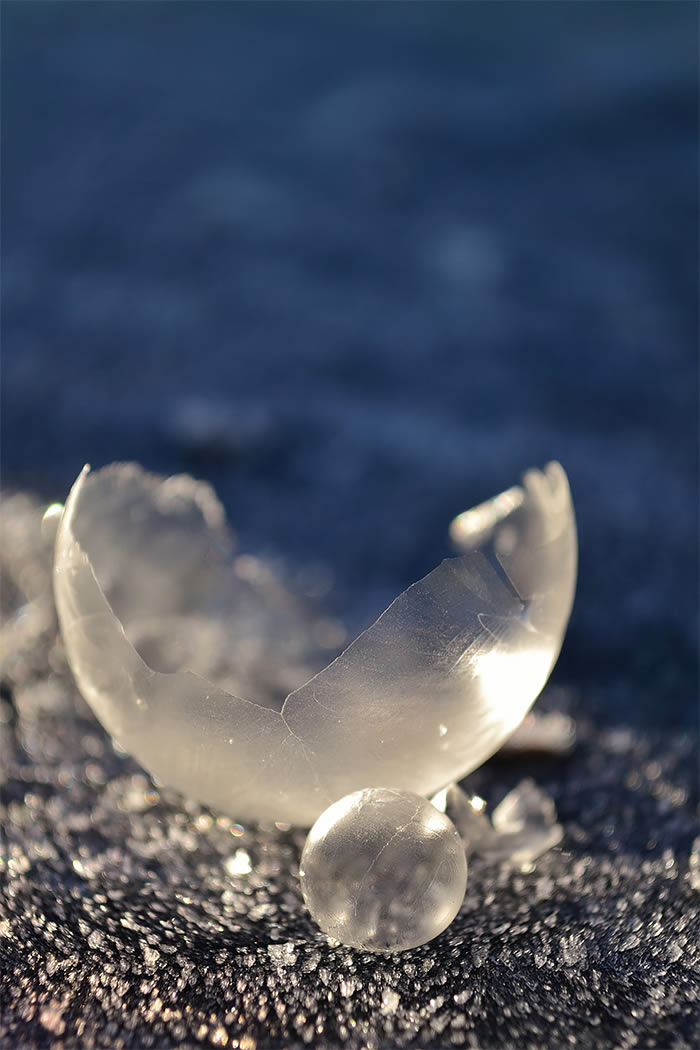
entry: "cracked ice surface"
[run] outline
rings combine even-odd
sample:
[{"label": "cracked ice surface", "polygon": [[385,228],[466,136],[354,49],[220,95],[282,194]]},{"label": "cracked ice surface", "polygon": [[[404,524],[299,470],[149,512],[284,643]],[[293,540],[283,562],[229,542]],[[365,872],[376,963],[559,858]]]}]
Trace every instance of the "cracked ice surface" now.
[{"label": "cracked ice surface", "polygon": [[[288,629],[289,609],[279,624],[269,615],[266,590],[275,585],[232,568],[221,508],[209,487],[185,477],[155,478],[134,465],[115,465],[92,474],[84,470],[70,493],[57,534],[54,573],[56,602],[67,655],[81,691],[112,736],[158,778],[210,806],[245,820],[284,821],[308,827],[333,801],[365,786],[384,784],[427,796],[479,766],[516,728],[542,688],[558,656],[572,604],[576,572],[576,531],[568,484],[563,469],[554,462],[543,471],[528,471],[521,486],[479,508],[471,543],[467,515],[459,540],[469,553],[446,561],[401,594],[370,628],[315,677],[302,643],[303,621]],[[252,651],[251,666],[263,668],[265,645],[287,646],[290,690],[281,707],[241,698],[234,690],[251,676],[226,662],[227,632],[236,628],[236,653]],[[198,644],[213,644],[221,647],[222,672],[216,683],[197,675]],[[285,695],[285,682],[275,682],[267,695]],[[215,632],[201,632],[202,622],[217,626]]]}]

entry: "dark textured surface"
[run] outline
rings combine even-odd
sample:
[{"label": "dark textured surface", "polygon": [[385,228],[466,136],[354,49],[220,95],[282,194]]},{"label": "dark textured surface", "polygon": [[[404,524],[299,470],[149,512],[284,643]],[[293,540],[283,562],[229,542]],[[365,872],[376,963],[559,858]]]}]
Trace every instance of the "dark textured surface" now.
[{"label": "dark textured surface", "polygon": [[[697,823],[697,6],[683,3],[465,5],[53,5],[3,3],[3,313],[2,698],[0,702],[0,1046],[334,1045],[664,1047],[697,1045],[700,1012]],[[491,802],[527,773],[553,793],[566,834],[562,845],[524,874],[472,864],[464,910],[443,937],[417,951],[382,960],[326,944],[302,911],[295,871],[302,835],[241,829],[149,784],[129,758],[117,755],[73,687],[57,638],[38,523],[41,501],[63,497],[82,463],[134,458],[159,471],[189,469],[215,483],[246,548],[285,559],[289,571],[320,562],[334,570],[330,605],[354,628],[443,556],[449,518],[555,455],[569,471],[580,524],[581,566],[577,605],[560,663],[540,704],[566,709],[579,720],[580,746],[566,761],[492,762],[471,779]]]}]

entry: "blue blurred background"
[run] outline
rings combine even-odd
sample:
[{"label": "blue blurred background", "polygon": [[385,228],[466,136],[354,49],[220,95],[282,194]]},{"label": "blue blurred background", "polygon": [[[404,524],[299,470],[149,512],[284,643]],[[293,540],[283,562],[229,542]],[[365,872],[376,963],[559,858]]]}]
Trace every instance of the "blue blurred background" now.
[{"label": "blue blurred background", "polygon": [[192,472],[214,483],[246,548],[286,558],[291,565],[330,565],[337,585],[330,600],[357,625],[448,552],[447,527],[454,514],[512,484],[524,468],[558,457],[569,473],[580,523],[581,569],[577,606],[555,681],[567,688],[573,712],[601,720],[688,725],[697,719],[698,6],[682,2],[390,4],[166,3],[5,3],[2,42],[2,454],[3,486],[62,500],[82,464],[134,458],[153,470]]}]

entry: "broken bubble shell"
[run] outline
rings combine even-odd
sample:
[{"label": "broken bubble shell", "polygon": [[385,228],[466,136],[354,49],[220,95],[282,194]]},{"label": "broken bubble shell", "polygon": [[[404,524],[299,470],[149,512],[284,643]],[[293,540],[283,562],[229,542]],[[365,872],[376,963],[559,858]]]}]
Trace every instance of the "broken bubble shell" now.
[{"label": "broken bubble shell", "polygon": [[114,611],[121,606],[158,619],[203,605],[215,610],[230,579],[220,568],[226,541],[221,508],[208,486],[185,477],[159,478],[132,464],[116,464],[93,473],[86,466],[70,491],[55,539],[54,587],[60,625],[69,664],[80,690],[108,732],[155,777],[199,801],[242,821],[283,821],[308,828],[332,802],[363,788],[385,783],[428,797],[483,764],[519,725],[548,678],[561,648],[574,596],[577,560],[575,519],[566,473],[557,462],[528,472],[520,485],[460,516],[452,536],[467,553],[447,560],[404,592],[328,666],[287,696],[279,711],[235,695],[185,668],[163,673],[147,664],[129,637],[127,617]]}]

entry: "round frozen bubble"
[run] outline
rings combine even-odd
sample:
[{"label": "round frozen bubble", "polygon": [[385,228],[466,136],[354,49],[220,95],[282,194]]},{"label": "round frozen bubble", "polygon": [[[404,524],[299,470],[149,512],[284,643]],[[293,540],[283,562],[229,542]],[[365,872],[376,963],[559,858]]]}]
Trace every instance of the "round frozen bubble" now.
[{"label": "round frozen bubble", "polygon": [[452,822],[426,799],[414,793],[386,788],[372,788],[351,793],[326,809],[311,828],[302,853],[300,871],[302,894],[312,917],[326,934],[349,946],[377,952],[399,951],[419,946],[440,934],[454,920],[465,895],[467,872],[465,848]]}]

